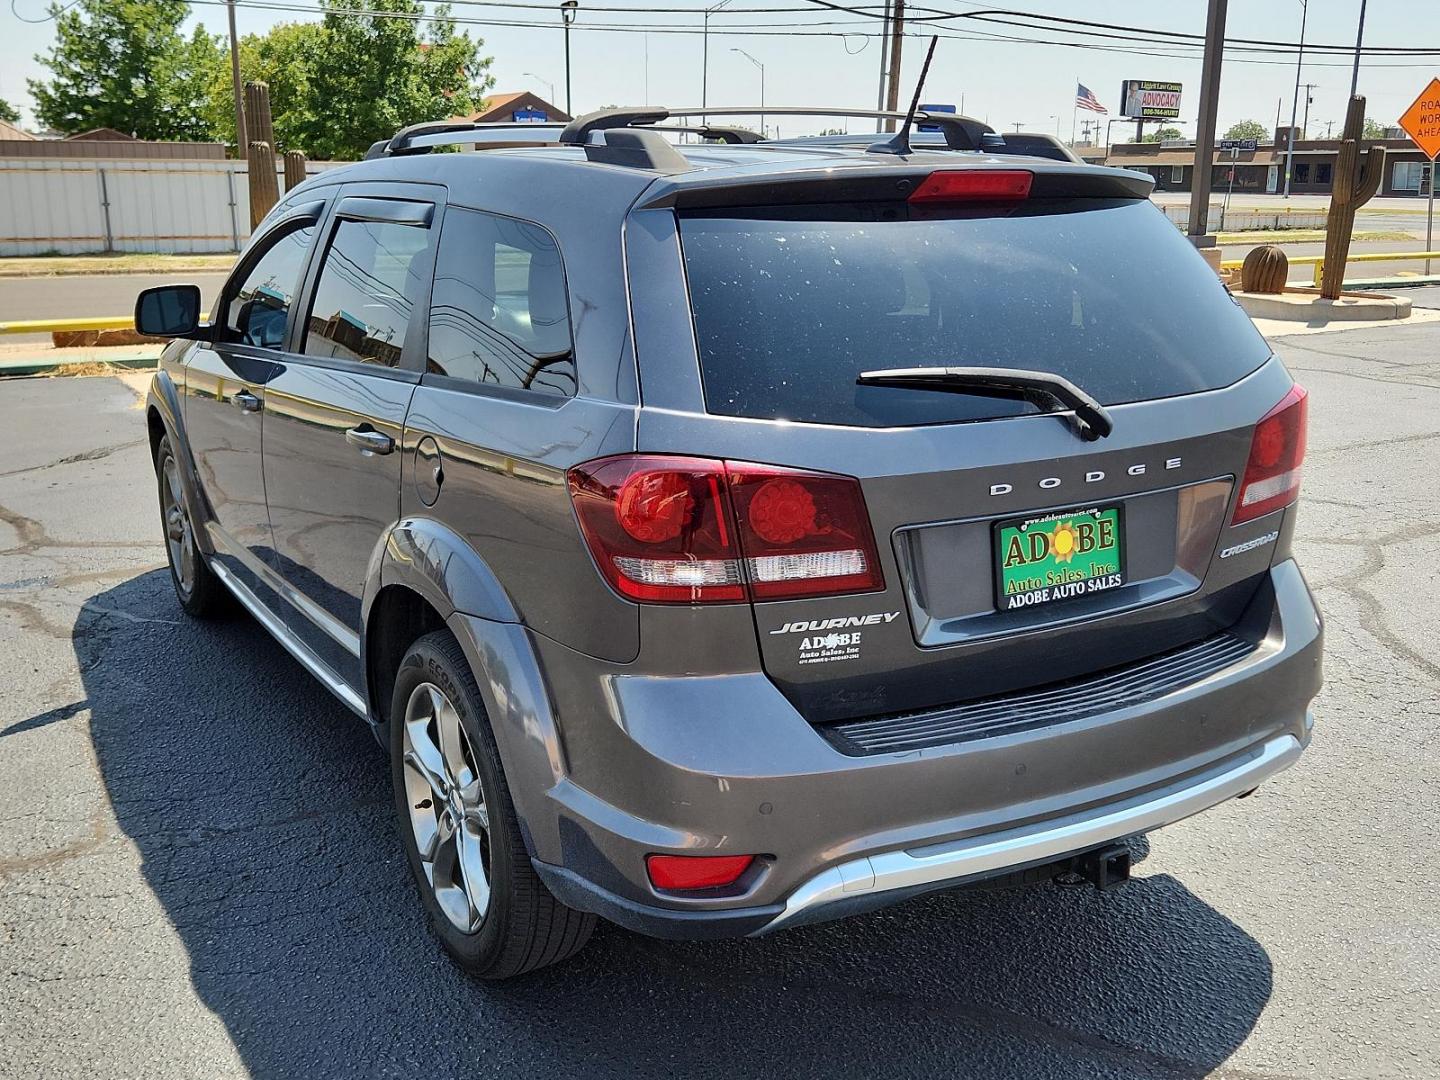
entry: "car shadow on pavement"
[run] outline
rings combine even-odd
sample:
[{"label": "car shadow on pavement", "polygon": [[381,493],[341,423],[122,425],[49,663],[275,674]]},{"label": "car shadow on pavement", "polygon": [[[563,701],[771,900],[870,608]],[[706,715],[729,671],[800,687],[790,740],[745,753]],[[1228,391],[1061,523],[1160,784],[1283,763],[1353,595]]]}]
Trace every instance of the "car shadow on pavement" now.
[{"label": "car shadow on pavement", "polygon": [[681,943],[648,940],[602,924],[589,947],[571,962],[501,986],[478,985],[453,968],[425,930],[392,820],[386,762],[367,730],[243,614],[211,623],[179,620],[166,571],[131,579],[87,602],[73,633],[103,779],[120,826],[143,856],[143,872],[186,948],[195,992],[221,1020],[253,1076],[870,1076],[1201,1076],[1221,1065],[1247,1037],[1271,994],[1271,964],[1258,943],[1168,875],[1140,877],[1113,893],[1043,887],[929,895],[883,912],[752,941]]}]

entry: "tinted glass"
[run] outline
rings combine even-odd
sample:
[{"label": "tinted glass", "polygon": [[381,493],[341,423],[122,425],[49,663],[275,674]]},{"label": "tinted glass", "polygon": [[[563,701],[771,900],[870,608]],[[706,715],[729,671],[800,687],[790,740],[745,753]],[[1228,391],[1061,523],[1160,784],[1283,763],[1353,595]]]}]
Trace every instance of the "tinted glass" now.
[{"label": "tinted glass", "polygon": [[1035,410],[1027,404],[991,398],[854,385],[860,371],[907,366],[984,366],[1045,370],[1063,375],[1108,405],[1224,387],[1258,367],[1270,354],[1264,340],[1178,230],[1148,201],[1067,200],[1029,203],[1010,214],[881,221],[875,209],[845,215],[830,206],[797,211],[684,217],[681,230],[708,411],[716,414],[867,426],[898,426],[1016,415]]},{"label": "tinted glass", "polygon": [[385,222],[341,220],[336,228],[317,283],[302,351],[308,355],[329,357],[393,367],[398,365],[416,297],[421,296],[431,231],[422,227]]},{"label": "tinted glass", "polygon": [[313,225],[288,229],[269,247],[244,278],[227,309],[226,322],[230,340],[268,348],[279,348],[283,345],[287,315],[298,287],[303,264],[316,233]]},{"label": "tinted glass", "polygon": [[562,395],[574,395],[576,387],[565,280],[559,252],[551,236],[541,227],[512,219],[452,207],[445,218],[438,254],[430,317],[427,371],[491,385]]}]

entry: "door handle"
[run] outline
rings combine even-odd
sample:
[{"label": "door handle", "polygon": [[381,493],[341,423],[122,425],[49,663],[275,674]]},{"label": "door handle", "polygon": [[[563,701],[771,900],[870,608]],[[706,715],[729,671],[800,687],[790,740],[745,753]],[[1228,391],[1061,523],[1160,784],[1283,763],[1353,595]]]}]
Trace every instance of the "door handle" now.
[{"label": "door handle", "polygon": [[394,440],[389,436],[372,428],[367,424],[363,424],[345,431],[346,442],[365,452],[382,455],[391,453],[394,448]]},{"label": "door handle", "polygon": [[247,390],[241,389],[231,396],[231,403],[244,412],[258,412],[261,408],[261,400]]}]

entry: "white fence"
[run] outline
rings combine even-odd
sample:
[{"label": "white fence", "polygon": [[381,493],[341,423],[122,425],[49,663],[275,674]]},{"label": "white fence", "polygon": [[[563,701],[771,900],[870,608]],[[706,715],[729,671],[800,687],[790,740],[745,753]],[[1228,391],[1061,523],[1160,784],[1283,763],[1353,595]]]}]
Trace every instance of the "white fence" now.
[{"label": "white fence", "polygon": [[[249,235],[248,164],[240,161],[0,158],[0,256],[110,252],[227,252],[237,250]],[[306,173],[312,175],[340,163],[309,162]],[[283,172],[277,170],[280,189],[284,191]]]}]

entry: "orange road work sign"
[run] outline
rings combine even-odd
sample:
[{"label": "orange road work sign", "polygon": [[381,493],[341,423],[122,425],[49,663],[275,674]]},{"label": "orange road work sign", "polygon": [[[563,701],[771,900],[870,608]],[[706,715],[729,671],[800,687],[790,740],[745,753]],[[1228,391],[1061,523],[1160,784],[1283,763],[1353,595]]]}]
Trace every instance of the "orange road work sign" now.
[{"label": "orange road work sign", "polygon": [[1440,78],[1434,78],[1420,95],[1399,119],[1400,125],[1416,143],[1425,155],[1433,160],[1440,154]]}]

